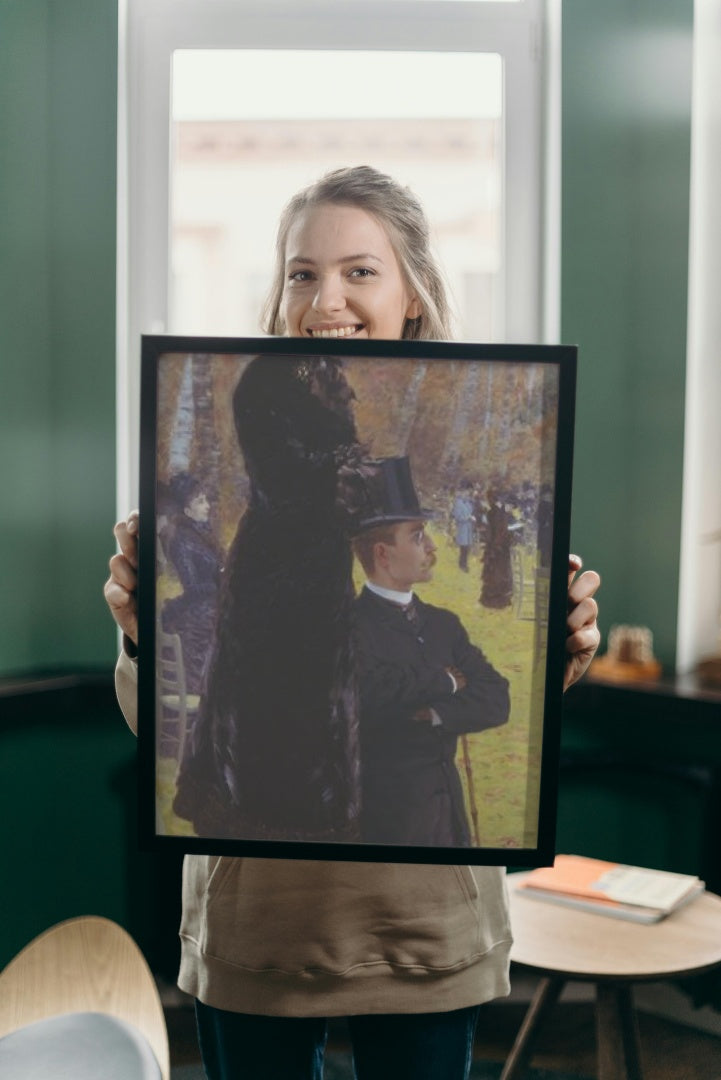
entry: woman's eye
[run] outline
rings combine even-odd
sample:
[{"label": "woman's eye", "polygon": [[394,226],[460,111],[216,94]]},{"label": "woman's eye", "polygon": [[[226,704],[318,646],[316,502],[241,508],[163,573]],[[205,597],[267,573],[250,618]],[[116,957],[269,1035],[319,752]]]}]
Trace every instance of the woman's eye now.
[{"label": "woman's eye", "polygon": [[365,278],[369,277],[374,276],[374,271],[367,267],[357,267],[350,271],[350,276],[357,278]]},{"label": "woman's eye", "polygon": [[288,277],[289,281],[294,282],[303,283],[311,280],[311,272],[307,270],[296,270],[298,271],[291,272]]}]

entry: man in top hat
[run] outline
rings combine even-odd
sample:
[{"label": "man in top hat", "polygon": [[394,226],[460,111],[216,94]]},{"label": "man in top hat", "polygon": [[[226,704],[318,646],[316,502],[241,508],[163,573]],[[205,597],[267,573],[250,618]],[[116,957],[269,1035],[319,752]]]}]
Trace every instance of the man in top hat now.
[{"label": "man in top hat", "polygon": [[419,505],[407,456],[376,461],[367,484],[367,504],[360,517],[352,544],[368,579],[354,604],[360,718],[362,801],[362,839],[367,843],[462,847],[472,844],[460,779],[455,764],[458,736],[505,724],[509,714],[508,684],[472,643],[456,614],[423,602],[413,593],[413,585],[431,580],[437,551],[424,526],[428,515]]},{"label": "man in top hat", "polygon": [[473,531],[475,520],[471,498],[472,486],[470,480],[463,480],[458,488],[451,511],[451,516],[455,524],[455,541],[459,549],[459,557],[458,566],[463,572],[468,572],[468,561],[470,549],[473,541]]}]

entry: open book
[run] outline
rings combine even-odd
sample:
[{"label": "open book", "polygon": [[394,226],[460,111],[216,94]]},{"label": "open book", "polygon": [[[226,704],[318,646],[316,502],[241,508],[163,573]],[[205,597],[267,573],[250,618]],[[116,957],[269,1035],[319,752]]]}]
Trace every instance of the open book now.
[{"label": "open book", "polygon": [[619,918],[648,923],[657,922],[704,891],[704,883],[696,876],[655,870],[572,855],[557,855],[553,867],[544,867],[531,871],[517,887],[525,895],[532,898]]}]

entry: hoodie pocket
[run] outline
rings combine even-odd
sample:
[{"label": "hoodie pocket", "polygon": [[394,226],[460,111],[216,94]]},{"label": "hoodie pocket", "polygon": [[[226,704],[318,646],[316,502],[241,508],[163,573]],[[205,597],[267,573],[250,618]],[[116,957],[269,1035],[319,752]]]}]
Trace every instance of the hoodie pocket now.
[{"label": "hoodie pocket", "polygon": [[[475,872],[466,866],[431,866],[192,857],[196,865],[195,882],[184,902],[184,932],[196,937],[206,954],[247,969],[291,973],[326,972],[340,975],[376,965],[414,970],[447,970],[465,966],[509,934],[501,868],[477,868]],[[195,914],[185,910],[194,904]]]}]

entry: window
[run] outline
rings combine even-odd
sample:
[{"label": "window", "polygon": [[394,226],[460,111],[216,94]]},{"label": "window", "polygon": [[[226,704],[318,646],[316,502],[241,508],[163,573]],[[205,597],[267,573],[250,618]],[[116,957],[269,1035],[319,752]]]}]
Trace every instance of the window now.
[{"label": "window", "polygon": [[333,167],[365,161],[389,172],[416,190],[429,213],[437,253],[446,271],[458,317],[458,337],[479,340],[555,340],[554,274],[547,271],[558,242],[543,226],[545,159],[542,132],[548,133],[546,57],[554,0],[370,0],[306,0],[300,5],[282,0],[126,0],[120,6],[118,378],[118,504],[122,513],[136,500],[139,339],[143,332],[258,334],[258,314],[268,286],[274,231],[280,209],[297,189]]},{"label": "window", "polygon": [[[169,331],[181,333],[257,334],[261,306],[272,272],[275,231],[280,212],[290,195],[329,169],[369,162],[411,187],[421,199],[432,224],[436,251],[447,274],[458,317],[457,338],[495,341],[503,336],[502,288],[502,129],[503,69],[497,54],[291,50],[182,50],[174,55],[172,73],[173,138],[171,148]],[[469,276],[480,283],[478,294],[464,287]],[[260,84],[269,87],[260,102],[254,89]]]}]

